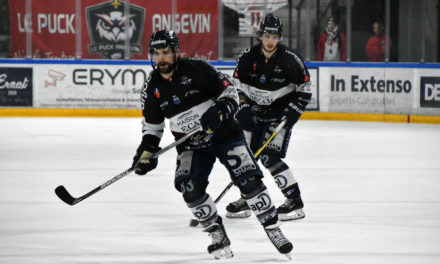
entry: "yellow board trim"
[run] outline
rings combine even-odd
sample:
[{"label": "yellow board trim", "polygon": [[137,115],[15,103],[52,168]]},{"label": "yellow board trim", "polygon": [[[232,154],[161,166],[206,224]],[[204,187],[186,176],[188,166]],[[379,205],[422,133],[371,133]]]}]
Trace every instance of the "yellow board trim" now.
[{"label": "yellow board trim", "polygon": [[[315,112],[306,112],[302,115],[301,119],[308,120],[323,120],[346,121],[359,121],[382,122],[404,123],[408,123],[408,115],[382,114],[376,114],[354,113],[337,113]],[[440,117],[439,120],[440,123]]]},{"label": "yellow board trim", "polygon": [[0,117],[142,117],[141,110],[125,109],[61,109],[39,108],[0,108]]},{"label": "yellow board trim", "polygon": [[[0,117],[133,117],[140,118],[142,117],[141,110],[133,109],[62,109],[40,108],[0,108]],[[360,121],[381,122],[404,123],[440,124],[440,116],[401,115],[389,114],[376,114],[354,113],[337,113],[315,112],[305,112],[301,117],[302,120],[320,120],[343,121]]]}]

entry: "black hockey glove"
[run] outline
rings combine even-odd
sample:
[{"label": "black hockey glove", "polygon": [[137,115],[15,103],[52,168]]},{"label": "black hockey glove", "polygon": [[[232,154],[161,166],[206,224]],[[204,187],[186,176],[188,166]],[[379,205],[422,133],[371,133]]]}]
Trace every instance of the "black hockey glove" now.
[{"label": "black hockey glove", "polygon": [[203,130],[208,134],[212,133],[219,128],[222,122],[230,118],[233,114],[235,108],[233,102],[227,99],[219,99],[214,105],[207,109],[200,119]]},{"label": "black hockey glove", "polygon": [[132,167],[137,175],[144,175],[148,172],[156,168],[158,163],[158,158],[152,158],[153,154],[160,150],[161,148],[148,145],[144,140],[143,140],[136,152],[136,154],[133,159],[133,162]]},{"label": "black hockey glove", "polygon": [[239,105],[237,112],[235,116],[242,129],[249,131],[252,131],[256,121],[256,117],[254,112],[250,106],[247,103],[243,103]]},{"label": "black hockey glove", "polygon": [[302,106],[299,106],[299,105],[292,102],[290,102],[284,109],[282,115],[287,117],[287,121],[285,126],[290,127],[292,127],[298,120],[303,113],[304,111]]}]

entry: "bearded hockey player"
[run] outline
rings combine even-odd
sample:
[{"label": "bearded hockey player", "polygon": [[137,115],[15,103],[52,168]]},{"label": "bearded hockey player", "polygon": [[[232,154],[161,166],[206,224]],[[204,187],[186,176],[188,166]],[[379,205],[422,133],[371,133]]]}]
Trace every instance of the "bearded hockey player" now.
[{"label": "bearded hockey player", "polygon": [[278,214],[266,187],[262,181],[262,174],[245,140],[242,130],[234,118],[238,105],[238,93],[226,76],[216,70],[204,61],[186,58],[179,58],[178,53],[179,43],[176,35],[173,31],[162,30],[153,34],[149,43],[149,54],[154,68],[143,87],[141,96],[143,120],[143,137],[134,157],[132,166],[137,174],[144,175],[157,167],[158,160],[152,156],[158,149],[165,125],[165,118],[170,119],[170,129],[176,140],[200,127],[204,131],[197,134],[177,147],[177,167],[175,171],[175,188],[181,193],[188,207],[204,229],[212,237],[212,242],[207,249],[216,259],[234,256],[230,247],[230,242],[221,218],[217,213],[216,206],[210,195],[206,193],[209,175],[217,158],[226,167],[232,180],[238,187],[242,195],[262,225],[268,237],[279,252],[288,256],[293,247],[291,243],[282,233],[278,221]]}]

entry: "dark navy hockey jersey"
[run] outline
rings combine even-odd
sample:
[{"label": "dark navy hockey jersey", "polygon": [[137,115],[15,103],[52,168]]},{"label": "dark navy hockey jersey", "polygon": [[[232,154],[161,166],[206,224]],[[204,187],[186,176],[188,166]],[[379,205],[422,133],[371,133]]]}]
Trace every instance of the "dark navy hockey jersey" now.
[{"label": "dark navy hockey jersey", "polygon": [[235,79],[234,84],[239,91],[240,95],[240,99],[245,101],[255,108],[258,114],[272,116],[280,115],[280,113],[290,101],[292,102],[303,110],[310,101],[312,95],[310,87],[311,86],[310,77],[308,70],[301,58],[295,53],[289,50],[286,46],[279,44],[276,52],[270,59],[266,59],[262,51],[261,43],[241,52],[237,60],[237,65],[233,75]]},{"label": "dark navy hockey jersey", "polygon": [[[150,143],[157,146],[163,134],[163,130],[165,126],[165,118],[170,119],[170,129],[177,140],[179,138],[200,126],[200,119],[204,112],[218,100],[223,99],[231,100],[238,106],[238,95],[237,91],[225,74],[221,74],[205,61],[186,58],[178,58],[177,67],[170,79],[164,79],[158,71],[153,70],[150,74],[142,89],[141,100],[143,118],[143,138],[147,137]],[[209,142],[221,142],[222,140],[243,138],[243,134],[237,122],[233,118],[223,122],[213,135],[205,135],[204,140],[206,141],[209,137]],[[198,143],[194,138],[186,143],[186,145],[195,145],[186,147],[196,148]]]}]

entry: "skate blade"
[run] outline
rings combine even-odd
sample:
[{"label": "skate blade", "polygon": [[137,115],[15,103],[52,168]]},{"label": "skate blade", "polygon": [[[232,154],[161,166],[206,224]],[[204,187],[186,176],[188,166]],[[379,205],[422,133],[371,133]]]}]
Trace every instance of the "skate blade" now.
[{"label": "skate blade", "polygon": [[216,250],[210,253],[214,256],[215,259],[222,259],[231,258],[233,257],[233,253],[229,246],[228,246],[221,249]]},{"label": "skate blade", "polygon": [[246,210],[236,213],[228,212],[226,213],[226,217],[231,218],[246,218],[250,216],[251,216],[251,210]]},{"label": "skate blade", "polygon": [[278,214],[279,220],[284,221],[288,221],[301,219],[305,218],[305,214],[302,209],[299,209],[294,211],[289,214]]}]

